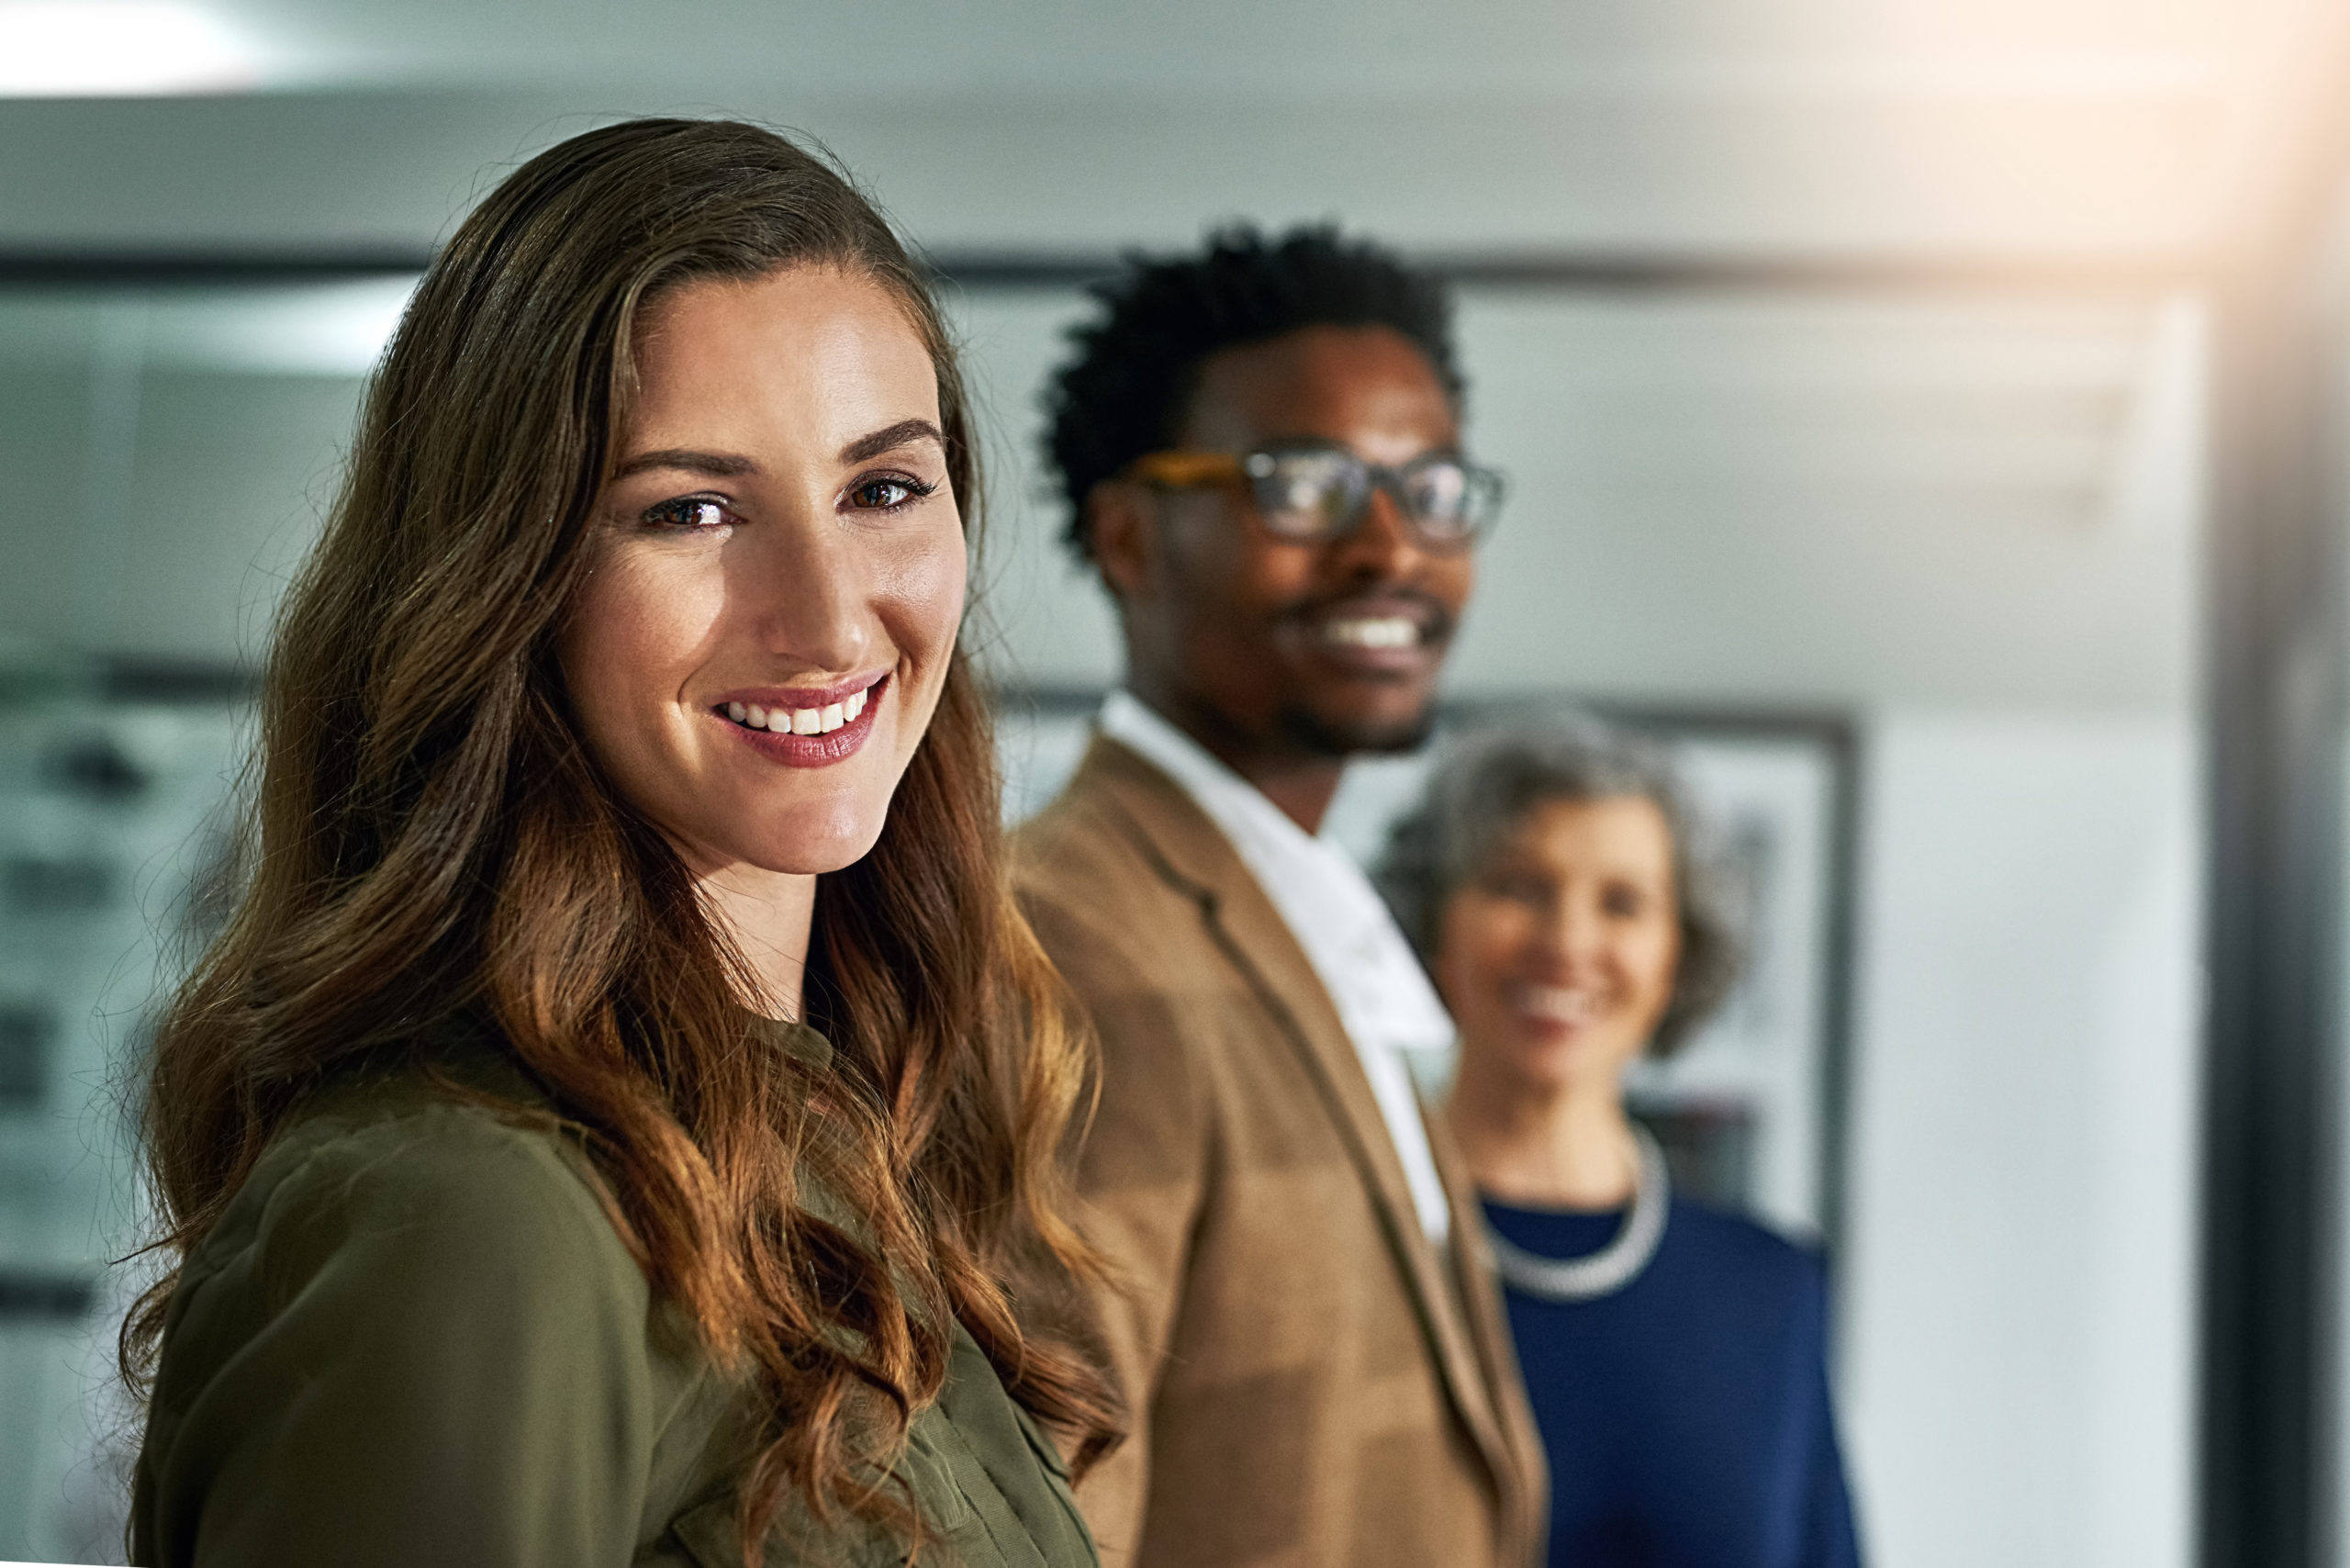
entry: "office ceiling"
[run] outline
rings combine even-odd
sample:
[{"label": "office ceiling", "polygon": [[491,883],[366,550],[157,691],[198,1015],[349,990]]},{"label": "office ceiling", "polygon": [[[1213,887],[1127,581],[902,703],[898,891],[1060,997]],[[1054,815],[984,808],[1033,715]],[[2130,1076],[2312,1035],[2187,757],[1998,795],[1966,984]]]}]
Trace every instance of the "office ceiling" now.
[{"label": "office ceiling", "polygon": [[[484,158],[507,159],[601,114],[718,107],[803,127],[840,147],[921,233],[947,245],[1081,247],[1191,231],[1202,214],[1340,212],[1429,246],[1654,252],[2092,257],[2172,255],[2206,246],[2316,132],[2345,41],[2345,8],[2315,0],[1487,0],[1442,7],[1410,0],[1188,0],[1179,6],[1088,0],[878,0],[816,5],[737,0],[190,0],[247,47],[256,95],[127,105],[51,100],[0,102],[0,242],[152,236],[159,243],[312,232],[325,243],[430,239],[462,205]],[[227,194],[203,172],[224,158],[292,196],[278,204]]]},{"label": "office ceiling", "polygon": [[1204,0],[1158,6],[1069,0],[977,4],[940,0],[865,0],[861,5],[778,5],[770,0],[647,0],[592,6],[559,0],[219,0],[222,18],[250,34],[278,81],[349,84],[713,82],[922,94],[940,87],[1057,92],[1085,85],[1152,92],[1275,90],[1328,98],[1362,91],[1672,93],[1751,95],[2188,96],[2226,88],[2225,79],[2283,47],[2314,7],[2268,0],[1493,0],[1438,8],[1413,0]]}]

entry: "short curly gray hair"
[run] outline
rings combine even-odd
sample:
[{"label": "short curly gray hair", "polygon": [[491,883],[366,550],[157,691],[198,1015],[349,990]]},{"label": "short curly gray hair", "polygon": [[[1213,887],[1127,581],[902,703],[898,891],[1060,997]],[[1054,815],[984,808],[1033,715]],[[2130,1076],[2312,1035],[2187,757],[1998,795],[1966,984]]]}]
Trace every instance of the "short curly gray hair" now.
[{"label": "short curly gray hair", "polygon": [[1433,969],[1441,913],[1448,901],[1535,808],[1550,801],[1635,797],[1653,801],[1664,816],[1672,843],[1681,942],[1673,993],[1651,1043],[1651,1055],[1670,1056],[1721,1002],[1734,987],[1742,961],[1738,913],[1729,879],[1662,746],[1591,719],[1492,726],[1468,734],[1438,767],[1417,803],[1393,824],[1372,878],[1424,961]]}]

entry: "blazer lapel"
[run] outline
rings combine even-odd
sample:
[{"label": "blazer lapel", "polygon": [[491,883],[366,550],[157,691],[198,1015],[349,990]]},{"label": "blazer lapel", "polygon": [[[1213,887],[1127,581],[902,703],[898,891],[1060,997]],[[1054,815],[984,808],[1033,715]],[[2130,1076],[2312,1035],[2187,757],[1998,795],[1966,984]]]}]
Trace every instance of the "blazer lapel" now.
[{"label": "blazer lapel", "polygon": [[[1080,784],[1093,784],[1117,810],[1163,876],[1198,899],[1210,930],[1241,972],[1248,975],[1306,1066],[1374,1202],[1379,1219],[1456,1411],[1483,1450],[1505,1496],[1521,1464],[1494,1405],[1488,1356],[1462,1321],[1461,1299],[1447,1280],[1450,1265],[1425,1237],[1393,1141],[1354,1047],[1326,991],[1286,923],[1219,829],[1179,786],[1142,757],[1113,740],[1097,735],[1080,768]],[[1457,1249],[1463,1218],[1455,1188],[1453,1226]]]},{"label": "blazer lapel", "polygon": [[1449,1259],[1465,1311],[1466,1323],[1488,1388],[1493,1391],[1495,1418],[1501,1438],[1516,1460],[1515,1473],[1524,1480],[1517,1502],[1519,1526],[1532,1541],[1541,1540],[1549,1516],[1549,1466],[1509,1330],[1497,1272],[1486,1238],[1484,1218],[1463,1159],[1441,1117],[1426,1114],[1432,1153],[1446,1187],[1451,1209]]}]

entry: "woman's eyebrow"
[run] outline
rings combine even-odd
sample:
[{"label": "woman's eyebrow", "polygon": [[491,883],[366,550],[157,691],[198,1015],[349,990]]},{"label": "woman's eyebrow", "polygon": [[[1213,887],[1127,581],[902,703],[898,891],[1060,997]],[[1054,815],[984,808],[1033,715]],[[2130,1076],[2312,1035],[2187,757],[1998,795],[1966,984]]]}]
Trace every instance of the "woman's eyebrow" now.
[{"label": "woman's eyebrow", "polygon": [[[758,465],[744,456],[682,449],[660,449],[632,456],[620,466],[616,476],[624,477],[656,469],[681,470],[716,476],[733,476],[755,472]],[[931,420],[915,417],[858,438],[842,449],[838,460],[846,465],[861,462],[914,442],[928,440],[944,448],[946,441],[942,431]]]},{"label": "woman's eyebrow", "polygon": [[623,477],[655,469],[683,470],[716,476],[732,476],[754,472],[757,465],[748,458],[737,455],[708,453],[684,449],[663,449],[638,454],[625,461],[619,469],[616,476]]},{"label": "woman's eyebrow", "polygon": [[928,420],[917,418],[903,420],[853,441],[842,449],[839,459],[843,464],[856,464],[925,438],[945,448],[946,440],[938,426]]}]

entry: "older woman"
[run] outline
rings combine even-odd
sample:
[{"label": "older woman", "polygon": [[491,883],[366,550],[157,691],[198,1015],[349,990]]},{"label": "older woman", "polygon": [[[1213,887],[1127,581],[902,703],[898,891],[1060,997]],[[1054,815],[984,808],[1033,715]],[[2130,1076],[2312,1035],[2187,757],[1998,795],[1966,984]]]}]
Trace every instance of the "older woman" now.
[{"label": "older woman", "polygon": [[246,871],[227,928],[161,1019],[144,1126],[172,1271],[132,1322],[129,1370],[154,1376],[132,1514],[133,1560],[163,1568],[860,1565],[1091,1568],[1096,1559],[1048,1427],[1084,1462],[1113,1439],[1115,1399],[1069,1319],[1084,1255],[1058,1209],[1055,1157],[1084,1062],[998,861],[996,784],[986,713],[958,642],[975,476],[972,432],[948,335],[915,264],[873,207],[827,162],[755,126],[655,119],[589,131],[522,165],[466,220],[423,279],[375,379],[338,507],[282,618],[268,674]]},{"label": "older woman", "polygon": [[1670,772],[1655,750],[1595,726],[1502,730],[1471,739],[1440,768],[1421,804],[1395,827],[1379,879],[1454,1015],[1460,1034],[1459,1072],[1445,1113],[1479,1188],[1526,1378],[1554,1473],[1550,1562],[1562,1568],[1844,1568],[1858,1558],[1827,1391],[1824,1276],[1818,1259],[1744,1218],[1673,1197],[1659,1146],[1625,1112],[1622,1078],[1641,1053],[1675,1049],[1729,989],[1734,947],[1691,845],[1691,821]]}]

